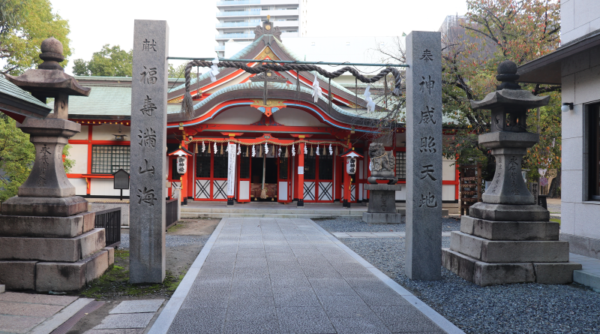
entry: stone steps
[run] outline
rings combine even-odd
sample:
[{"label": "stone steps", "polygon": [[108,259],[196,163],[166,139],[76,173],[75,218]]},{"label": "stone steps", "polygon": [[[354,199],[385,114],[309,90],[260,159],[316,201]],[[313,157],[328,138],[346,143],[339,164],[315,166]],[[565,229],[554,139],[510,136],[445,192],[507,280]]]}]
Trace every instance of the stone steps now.
[{"label": "stone steps", "polygon": [[237,213],[235,212],[231,213],[193,212],[181,212],[181,219],[213,218],[243,218],[241,217],[250,218],[307,218],[305,219],[316,218],[341,217],[362,217],[362,211],[358,211],[355,213],[348,213],[347,211],[342,213],[323,213],[319,212],[309,213],[260,213],[258,212],[254,213],[250,212],[244,213]]}]

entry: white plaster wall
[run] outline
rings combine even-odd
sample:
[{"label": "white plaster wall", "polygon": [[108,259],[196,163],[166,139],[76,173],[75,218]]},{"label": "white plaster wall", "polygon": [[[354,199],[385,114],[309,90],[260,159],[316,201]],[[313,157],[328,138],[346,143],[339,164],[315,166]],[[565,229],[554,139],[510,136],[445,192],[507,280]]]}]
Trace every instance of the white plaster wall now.
[{"label": "white plaster wall", "polygon": [[600,29],[600,1],[596,0],[561,0],[561,42],[564,44],[596,30]]},{"label": "white plaster wall", "polygon": [[81,132],[80,132],[76,134],[72,137],[69,139],[76,140],[88,140],[89,125],[81,125]]},{"label": "white plaster wall", "polygon": [[[92,135],[92,140],[115,140],[114,134],[119,134],[119,125],[109,124],[103,124],[101,125],[97,125],[93,126]],[[130,127],[121,125],[121,133],[126,135],[125,140],[128,141],[131,139],[130,132]]]},{"label": "white plaster wall", "polygon": [[[587,196],[585,192],[586,176],[587,172],[585,166],[586,156],[585,133],[586,129],[585,118],[585,104],[600,102],[600,61],[599,57],[600,47],[575,55],[563,62],[562,69],[562,102],[574,102],[574,110],[562,113],[562,182],[561,233],[600,239],[600,202],[587,201]],[[568,0],[563,3],[563,12],[568,9],[569,13],[576,10],[573,6],[586,5],[586,1]],[[595,8],[595,13],[589,13],[581,17],[581,21],[594,15],[600,16],[600,0],[587,1],[591,8]],[[567,22],[567,28],[572,27],[573,31],[577,29],[572,22]]]},{"label": "white plaster wall", "polygon": [[456,176],[455,161],[454,159],[450,160],[445,158],[443,158],[442,163],[442,179],[445,181],[452,181],[456,180]]},{"label": "white plaster wall", "polygon": [[74,166],[70,169],[70,174],[87,174],[88,154],[88,145],[70,144],[69,154],[68,158],[74,160],[75,162]]},{"label": "white plaster wall", "polygon": [[208,124],[243,124],[245,125],[254,123],[259,121],[262,117],[262,113],[258,110],[254,108],[248,107],[235,107],[224,111],[220,113],[214,118],[206,122]]},{"label": "white plaster wall", "polygon": [[284,108],[274,113],[273,116],[275,121],[286,126],[313,126],[322,127],[329,126],[321,122],[321,121],[305,111],[293,108]]},{"label": "white plaster wall", "polygon": [[85,179],[83,178],[70,178],[69,180],[72,185],[75,186],[76,194],[78,196],[82,196],[86,195],[87,191],[87,183]]},{"label": "white plaster wall", "polygon": [[[91,188],[90,195],[103,196],[120,196],[120,190],[114,188],[114,183],[113,179],[91,179]],[[129,189],[125,189],[123,192],[123,196],[129,196]]]}]

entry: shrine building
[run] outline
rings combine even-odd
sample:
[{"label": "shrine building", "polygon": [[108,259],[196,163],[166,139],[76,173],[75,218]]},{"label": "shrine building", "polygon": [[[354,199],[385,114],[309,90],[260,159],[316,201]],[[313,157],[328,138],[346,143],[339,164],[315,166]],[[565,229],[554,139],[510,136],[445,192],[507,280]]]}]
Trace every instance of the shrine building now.
[{"label": "shrine building", "polygon": [[[377,131],[376,120],[388,112],[382,106],[379,111],[366,112],[366,101],[334,81],[318,75],[318,81],[323,93],[315,102],[312,88],[316,72],[271,72],[255,75],[240,69],[221,68],[214,82],[209,71],[191,80],[191,93],[194,103],[192,116],[180,113],[185,90],[184,79],[169,79],[167,139],[169,172],[166,178],[175,187],[181,187],[184,201],[227,201],[227,187],[233,180],[235,196],[229,204],[256,201],[314,203],[344,202],[343,185],[349,183],[349,203],[367,201],[370,196],[364,187],[370,174],[368,148]],[[76,163],[67,175],[77,190],[77,195],[94,198],[118,198],[119,190],[113,189],[113,174],[120,169],[130,172],[130,143],[142,140],[142,134],[130,133],[131,107],[131,77],[76,77],[81,85],[92,88],[90,97],[71,97],[69,107],[69,119],[82,125],[82,131],[69,140],[71,158]],[[269,22],[257,29],[255,40],[230,59],[256,59],[247,66],[259,64],[261,60],[299,60],[284,44],[277,29],[267,30]],[[445,208],[457,206],[459,191],[458,172],[453,160],[443,159],[443,200]],[[386,149],[394,151],[396,176],[401,184],[406,182],[405,127],[400,123],[391,140],[385,143]],[[359,154],[355,175],[348,175],[341,155],[349,150]],[[228,143],[236,144],[235,178],[228,181]],[[177,173],[177,152],[187,156],[184,175]],[[396,192],[396,201],[405,201],[405,189]],[[442,155],[442,147],[436,147],[437,152]],[[298,77],[301,87],[297,90]]]}]

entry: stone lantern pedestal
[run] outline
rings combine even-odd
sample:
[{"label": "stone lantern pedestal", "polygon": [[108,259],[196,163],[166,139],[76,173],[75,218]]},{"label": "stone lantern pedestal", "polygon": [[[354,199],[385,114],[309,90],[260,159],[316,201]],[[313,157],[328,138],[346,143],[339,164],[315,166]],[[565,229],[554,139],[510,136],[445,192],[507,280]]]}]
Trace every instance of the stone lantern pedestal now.
[{"label": "stone lantern pedestal", "polygon": [[442,262],[445,267],[461,277],[482,286],[511,283],[526,283],[563,284],[572,282],[573,271],[581,269],[581,265],[569,262],[569,242],[559,241],[559,223],[549,222],[550,216],[547,210],[535,204],[534,197],[527,189],[521,174],[522,159],[528,149],[539,141],[539,136],[526,131],[526,114],[528,109],[548,104],[549,97],[537,97],[521,89],[515,82],[518,78],[516,65],[511,62],[504,62],[499,65],[497,79],[503,82],[496,91],[487,95],[483,101],[471,101],[473,109],[491,109],[492,113],[491,132],[479,136],[479,144],[490,150],[496,159],[496,172],[489,188],[482,196],[483,201],[470,207],[469,216],[462,216],[460,232],[452,232],[450,249],[442,249]]},{"label": "stone lantern pedestal", "polygon": [[87,200],[75,195],[75,188],[69,181],[65,173],[62,158],[63,149],[69,138],[80,131],[81,126],[66,119],[68,115],[68,95],[89,95],[89,88],[80,87],[74,79],[63,72],[57,62],[62,56],[62,45],[52,37],[42,43],[42,58],[46,61],[36,70],[29,70],[20,77],[6,77],[11,81],[22,88],[33,92],[35,97],[42,99],[51,96],[56,98],[54,113],[43,119],[27,118],[18,126],[24,132],[30,134],[30,140],[35,146],[36,156],[33,168],[27,180],[18,190],[18,195],[3,202],[0,217],[0,283],[6,285],[6,290],[68,291],[81,289],[86,283],[99,277],[114,261],[114,249],[105,247],[105,229],[95,227],[95,214],[88,211]]},{"label": "stone lantern pedestal", "polygon": [[398,224],[402,223],[402,215],[396,211],[395,196],[396,191],[400,191],[402,189],[402,185],[394,184],[396,185],[382,184],[366,184],[365,189],[370,191],[370,199],[369,199],[367,212],[363,212],[362,220],[367,223],[380,224]]},{"label": "stone lantern pedestal", "polygon": [[[362,220],[367,223],[378,224],[400,224],[402,221],[402,215],[398,213],[395,204],[395,192],[401,190],[402,185],[396,184],[397,180],[394,174],[395,164],[395,157],[391,151],[386,151],[382,143],[371,143],[369,147],[369,155],[371,159],[371,175],[368,179],[369,184],[365,184],[365,189],[370,191],[370,195],[367,212],[363,213]],[[381,184],[376,182],[385,180],[389,184]]]}]

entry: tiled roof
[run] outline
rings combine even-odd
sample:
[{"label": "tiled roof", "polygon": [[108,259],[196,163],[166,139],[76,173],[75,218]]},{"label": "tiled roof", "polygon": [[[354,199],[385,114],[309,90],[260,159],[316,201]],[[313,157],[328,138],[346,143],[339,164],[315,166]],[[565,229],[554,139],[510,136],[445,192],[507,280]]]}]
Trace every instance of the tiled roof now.
[{"label": "tiled roof", "polygon": [[[108,116],[131,116],[131,95],[132,91],[131,87],[105,87],[99,86],[92,89],[89,97],[69,97],[69,116],[81,115]],[[167,112],[172,113],[173,111],[180,112],[181,106],[179,105],[168,105]]]},{"label": "tiled roof", "polygon": [[51,110],[54,108],[51,105],[50,107],[43,103],[41,101],[34,97],[28,92],[15,85],[7,80],[4,76],[0,76],[0,93],[16,98],[24,102],[28,103],[44,108]]}]

